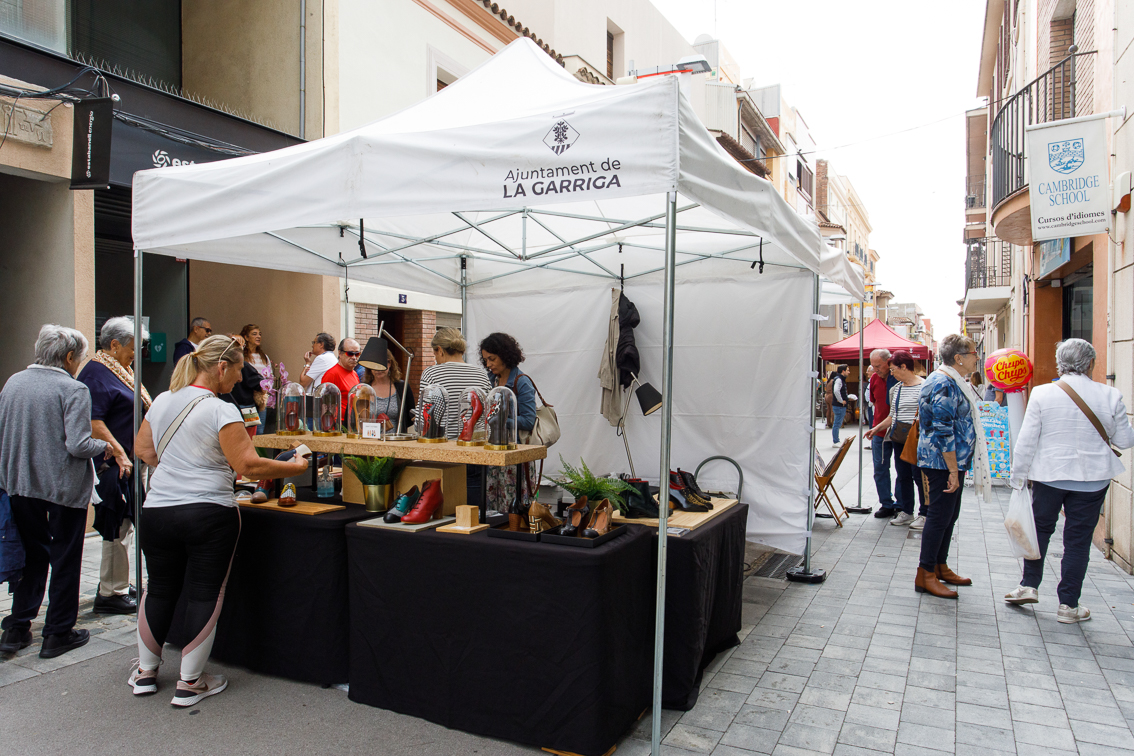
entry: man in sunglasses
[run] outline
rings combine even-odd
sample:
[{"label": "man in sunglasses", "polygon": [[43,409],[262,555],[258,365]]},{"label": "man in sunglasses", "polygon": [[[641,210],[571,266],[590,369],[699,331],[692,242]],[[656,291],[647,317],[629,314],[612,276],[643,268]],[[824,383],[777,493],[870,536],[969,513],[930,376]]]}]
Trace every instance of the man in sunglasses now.
[{"label": "man in sunglasses", "polygon": [[345,338],[340,343],[338,347],[338,360],[336,364],[325,372],[322,377],[322,383],[331,383],[337,386],[341,394],[343,418],[345,417],[348,395],[352,387],[359,383],[359,378],[355,371],[361,354],[361,347],[355,339]]},{"label": "man in sunglasses", "polygon": [[198,317],[191,320],[189,336],[176,343],[174,347],[173,358],[174,366],[183,356],[195,352],[198,345],[212,334],[211,324],[206,318]]}]

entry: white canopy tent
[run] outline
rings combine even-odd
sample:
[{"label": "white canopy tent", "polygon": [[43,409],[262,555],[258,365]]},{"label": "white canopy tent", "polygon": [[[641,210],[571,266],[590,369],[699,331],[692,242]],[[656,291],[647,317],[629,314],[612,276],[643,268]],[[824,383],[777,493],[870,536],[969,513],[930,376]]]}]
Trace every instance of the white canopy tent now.
[{"label": "white canopy tent", "polygon": [[[743,169],[717,145],[683,96],[676,76],[660,76],[638,86],[602,87],[576,81],[527,39],[521,39],[429,99],[366,127],[282,150],[212,163],[139,172],[134,179],[133,236],[137,250],[192,259],[345,277],[432,294],[461,297],[470,344],[495,329],[510,332],[526,347],[525,368],[558,411],[564,437],[554,450],[570,460],[583,456],[598,473],[624,471],[622,443],[599,413],[598,370],[610,312],[612,287],[622,285],[643,316],[637,334],[644,380],[659,380],[665,401],[660,420],[633,418],[627,424],[632,446],[641,453],[657,453],[662,481],[674,458],[684,467],[716,453],[735,457],[752,481],[748,537],[800,553],[810,536],[813,441],[812,414],[819,274],[862,299],[862,278],[843,253],[823,245],[816,224],[796,214],[768,182]],[[659,545],[657,645],[655,649],[655,739],[660,721],[660,671],[666,537],[663,523]]]}]

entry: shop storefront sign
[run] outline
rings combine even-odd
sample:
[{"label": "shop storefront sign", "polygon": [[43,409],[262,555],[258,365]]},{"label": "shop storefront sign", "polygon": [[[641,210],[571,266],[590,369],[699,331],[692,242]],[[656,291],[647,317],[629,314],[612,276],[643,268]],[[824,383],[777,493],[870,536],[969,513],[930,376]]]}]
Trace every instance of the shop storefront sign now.
[{"label": "shop storefront sign", "polygon": [[1105,130],[1105,115],[1088,120],[1071,119],[1066,123],[1058,121],[1027,127],[1032,235],[1033,242],[1108,232],[1109,226],[1107,149]]},{"label": "shop storefront sign", "polygon": [[1040,242],[1037,246],[1039,261],[1038,277],[1042,278],[1070,261],[1071,251],[1071,237],[1058,238]]}]

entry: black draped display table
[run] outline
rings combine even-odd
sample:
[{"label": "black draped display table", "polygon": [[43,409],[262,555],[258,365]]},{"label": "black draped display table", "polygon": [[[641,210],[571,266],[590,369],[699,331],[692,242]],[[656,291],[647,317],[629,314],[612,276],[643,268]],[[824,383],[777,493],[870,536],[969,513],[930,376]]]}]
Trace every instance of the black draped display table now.
[{"label": "black draped display table", "polygon": [[[703,671],[718,653],[737,644],[741,621],[744,552],[748,505],[740,504],[683,537],[667,539],[668,556],[663,671],[663,708],[689,710],[696,704]],[[656,554],[656,532],[651,529],[654,553]]]},{"label": "black draped display table", "polygon": [[[294,680],[324,684],[348,682],[349,608],[347,585],[347,547],[343,529],[350,523],[375,516],[360,505],[346,504],[346,509],[317,515],[309,515],[241,507],[241,531],[226,590],[222,612],[217,625],[212,657],[227,663]],[[168,638],[171,644],[181,646],[190,641],[182,630],[179,610]]]},{"label": "black draped display table", "polygon": [[461,731],[588,755],[604,754],[618,741],[651,703],[656,544],[651,532],[637,527],[594,550],[491,538],[485,533],[460,535],[425,532],[408,534],[350,524],[346,529],[350,578],[350,698],[355,701],[422,718]]}]

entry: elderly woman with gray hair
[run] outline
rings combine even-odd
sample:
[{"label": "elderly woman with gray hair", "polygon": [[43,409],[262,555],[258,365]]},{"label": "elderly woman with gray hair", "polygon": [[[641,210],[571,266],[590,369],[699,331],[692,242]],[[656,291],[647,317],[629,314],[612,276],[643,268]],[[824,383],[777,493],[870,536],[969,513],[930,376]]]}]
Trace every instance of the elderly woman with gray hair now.
[{"label": "elderly woman with gray hair", "polygon": [[[92,436],[111,444],[113,459],[101,465],[96,471],[98,478],[97,491],[101,500],[95,507],[94,527],[103,536],[99,586],[92,610],[97,614],[132,614],[138,609],[129,582],[129,549],[135,516],[133,488],[134,394],[135,378],[132,368],[135,351],[133,318],[126,316],[108,318],[99,332],[99,349],[78,375],[78,379],[90,391]],[[151,401],[148,392],[141,387],[143,412],[148,411]],[[149,334],[143,329],[142,338],[147,339]]]},{"label": "elderly woman with gray hair", "polygon": [[977,367],[979,361],[973,340],[961,335],[951,334],[942,339],[939,351],[940,367],[922,383],[918,406],[919,430],[917,450],[917,466],[921,470],[929,504],[923,531],[918,571],[915,580],[915,591],[928,593],[941,598],[956,599],[959,595],[946,585],[968,586],[972,584],[971,579],[959,576],[949,568],[947,561],[952,534],[960,513],[963,477],[972,468],[978,493],[988,500],[991,494],[991,482],[982,428],[977,407],[979,400],[967,378]]},{"label": "elderly woman with gray hair", "polygon": [[111,444],[91,437],[91,396],[86,386],[75,380],[89,344],[78,330],[57,325],[44,325],[35,343],[35,363],[8,379],[0,393],[0,488],[9,494],[13,517],[25,549],[26,559],[22,580],[15,587],[11,613],[1,621],[0,653],[11,653],[32,644],[31,624],[39,612],[51,567],[50,589],[40,657],[53,658],[88,643],[90,631],[73,629],[77,619],[84,530],[95,481],[92,458],[113,456]]},{"label": "elderly woman with gray hair", "polygon": [[1059,381],[1033,388],[1013,454],[1011,486],[1021,490],[1030,479],[1032,486],[1033,507],[1040,552],[1039,560],[1024,560],[1022,583],[1004,597],[1006,602],[1015,605],[1037,603],[1047,549],[1062,509],[1065,514],[1057,620],[1062,623],[1075,623],[1090,620],[1090,611],[1078,603],[1088,563],[1092,537],[1111,479],[1122,474],[1125,469],[1112,447],[1129,448],[1134,446],[1134,434],[1120,390],[1090,379],[1097,353],[1088,341],[1072,338],[1060,343],[1055,352]]}]

